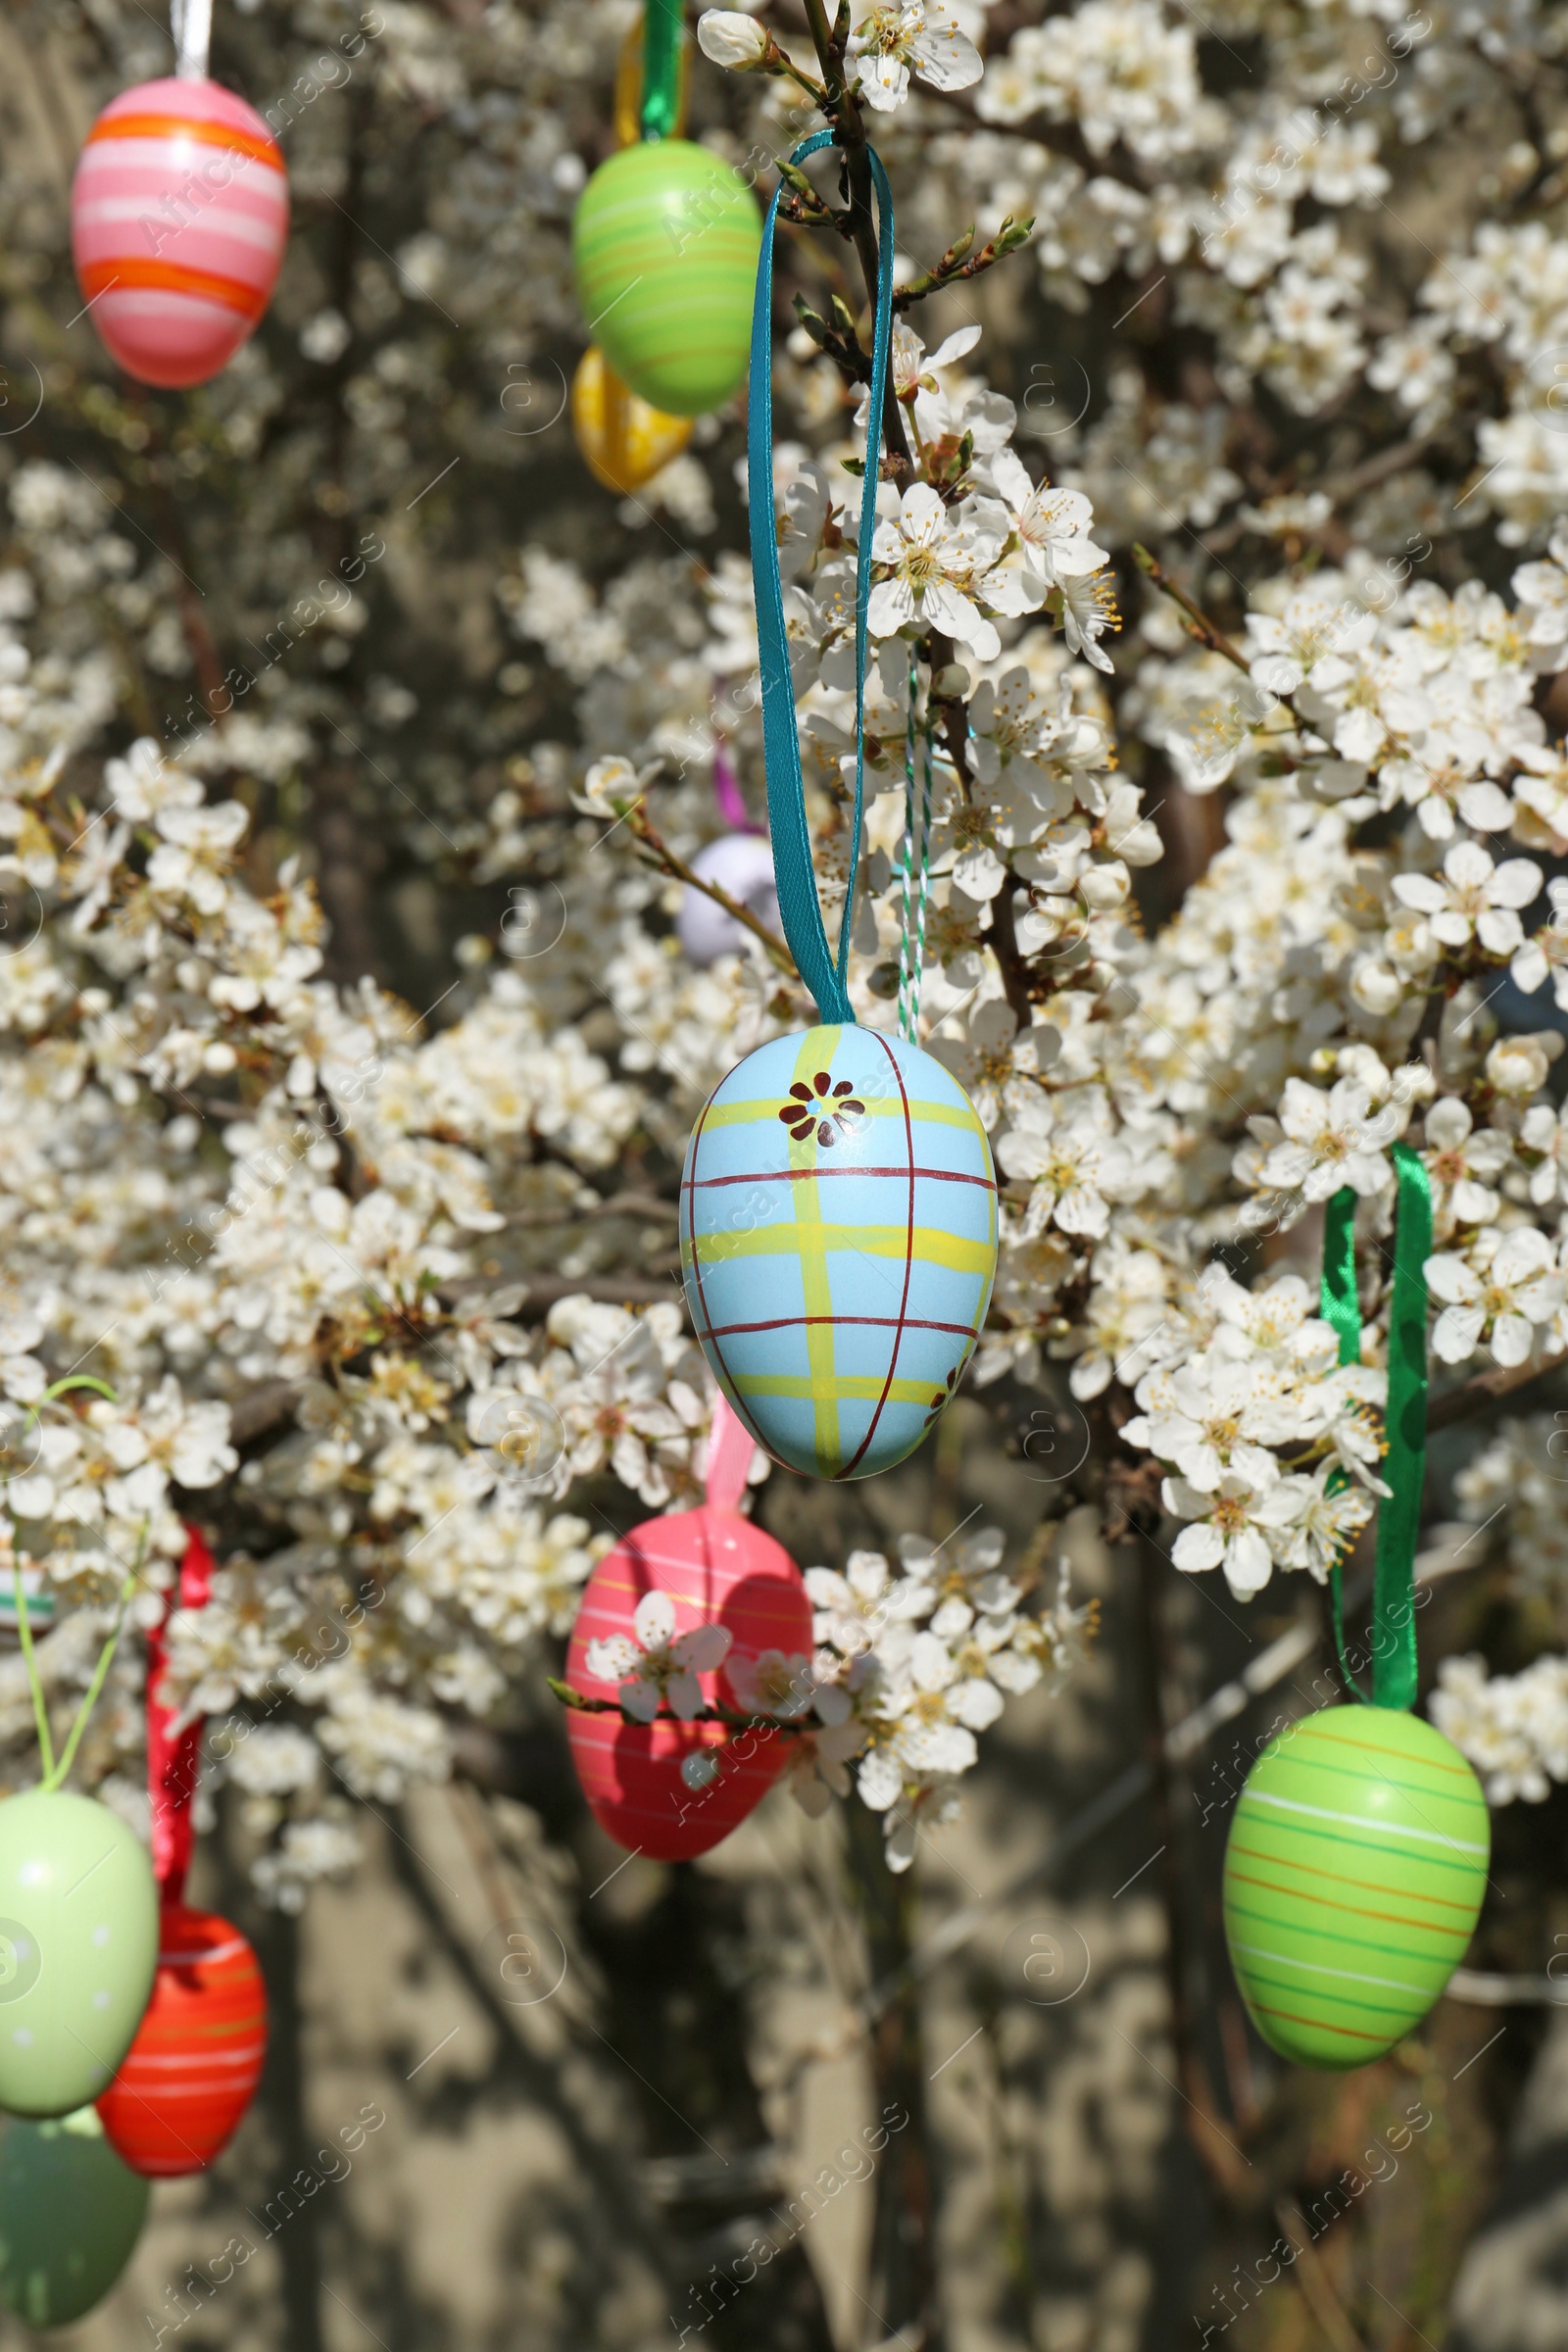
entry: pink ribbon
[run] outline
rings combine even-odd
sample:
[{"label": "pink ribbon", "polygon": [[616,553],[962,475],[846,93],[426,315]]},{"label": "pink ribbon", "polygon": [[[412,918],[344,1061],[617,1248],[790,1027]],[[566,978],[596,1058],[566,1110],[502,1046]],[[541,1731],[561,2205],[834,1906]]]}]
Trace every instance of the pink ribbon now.
[{"label": "pink ribbon", "polygon": [[755,1440],[721,1393],[716,1395],[710,1434],[706,1489],[708,1507],[735,1511],[744,1492],[755,1449]]}]

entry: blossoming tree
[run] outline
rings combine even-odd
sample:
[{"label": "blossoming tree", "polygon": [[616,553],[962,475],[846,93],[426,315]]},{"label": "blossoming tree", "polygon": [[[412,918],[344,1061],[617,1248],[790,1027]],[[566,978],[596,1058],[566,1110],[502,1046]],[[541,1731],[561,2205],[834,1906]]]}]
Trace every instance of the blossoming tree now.
[{"label": "blossoming tree", "polygon": [[[1432,1539],[1462,1569],[1491,1563],[1542,1655],[1444,1662],[1432,1710],[1506,1803],[1568,1778],[1554,1367],[1568,1351],[1568,1128],[1557,1068],[1568,1006],[1568,263],[1563,24],[1532,2],[1190,12],[1146,0],[1027,8],[710,11],[690,78],[697,133],[768,190],[798,137],[828,121],[843,155],[791,177],[780,243],[775,480],[746,480],[737,409],[618,504],[568,456],[565,380],[583,342],[566,263],[572,201],[611,136],[610,74],[628,5],[250,9],[220,29],[218,59],[285,138],[299,220],[274,316],[221,378],[181,400],[129,388],[95,352],[63,260],[73,123],[167,58],[158,26],[119,1],[6,33],[39,98],[5,165],[7,559],[0,579],[3,1569],[28,1594],[49,1701],[65,1713],[87,1681],[128,1563],[146,1551],[131,1620],[158,1619],[191,1520],[215,1542],[213,1598],[170,1626],[171,1688],[215,1727],[209,1773],[237,1792],[263,1899],[290,1910],[356,1856],[355,1806],[451,1774],[470,1732],[531,1707],[612,1524],[700,1496],[712,1390],[671,1284],[679,1157],[694,1109],[744,1051],[811,1017],[772,913],[692,874],[722,818],[714,775],[761,812],[757,647],[740,502],[772,501],[823,906],[842,906],[855,768],[854,538],[867,433],[868,137],[898,197],[897,317],[872,564],[865,838],[850,990],[864,1023],[910,1009],[990,1128],[1002,1186],[1002,1268],[972,1390],[1009,1431],[1043,1398],[1086,1443],[1019,1558],[992,1529],[808,1562],[816,1651],[758,1681],[757,1707],[791,1721],[796,1795],[879,1816],[895,1874],[945,1820],[1006,1700],[1069,1669],[1084,1637],[1064,1530],[1095,1523],[1242,1600],[1327,1581],[1380,1498],[1395,1144],[1418,1151],[1434,1189],[1434,1425],[1482,1430]],[[79,1760],[83,1781],[134,1813],[140,1773],[140,1646],[128,1642]],[[1344,1366],[1315,1294],[1322,1204],[1354,1191],[1361,1359]],[[730,918],[723,952],[695,962],[673,920],[694,890]],[[14,1660],[0,1725],[21,1772],[32,1712]]]}]

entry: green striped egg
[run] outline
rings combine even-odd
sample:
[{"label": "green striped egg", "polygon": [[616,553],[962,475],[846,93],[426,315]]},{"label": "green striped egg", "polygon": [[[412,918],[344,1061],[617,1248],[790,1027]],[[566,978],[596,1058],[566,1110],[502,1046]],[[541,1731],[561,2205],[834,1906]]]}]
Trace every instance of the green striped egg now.
[{"label": "green striped egg", "polygon": [[647,402],[666,415],[688,416],[711,411],[735,392],[747,368],[754,285],[760,244],[760,220],[756,200],[734,170],[719,157],[692,141],[672,139],[629,146],[598,168],[581,195],[573,221],[573,255],[579,301],[589,330],[616,372]]},{"label": "green striped egg", "polygon": [[1290,2060],[1319,2068],[1351,2069],[1383,2055],[1422,2019],[1442,1994],[1471,1936],[1486,1886],[1491,1826],[1480,1785],[1465,1757],[1427,1721],[1400,1710],[1347,1703],[1305,1718],[1264,1747],[1244,1787],[1230,1829],[1224,1870],[1224,1920],[1232,1963],[1250,2015],[1265,2041]]}]

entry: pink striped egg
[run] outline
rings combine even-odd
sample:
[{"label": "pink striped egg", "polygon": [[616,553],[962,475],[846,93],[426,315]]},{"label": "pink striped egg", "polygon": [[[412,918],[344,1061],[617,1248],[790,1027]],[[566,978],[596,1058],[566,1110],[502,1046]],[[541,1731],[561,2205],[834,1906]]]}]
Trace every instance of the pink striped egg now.
[{"label": "pink striped egg", "polygon": [[80,289],[106,348],[130,376],[158,387],[182,388],[208,380],[224,366],[261,320],[276,279],[288,234],[288,191],[281,152],[264,120],[239,97],[212,81],[169,77],[137,86],[113,99],[90,129],[75,173],[72,201],[74,256]]},{"label": "pink striped egg", "polygon": [[[709,1504],[639,1525],[599,1562],[586,1589],[569,1645],[565,1680],[581,1695],[613,1701],[618,1686],[588,1672],[589,1642],[632,1636],[636,1606],[648,1593],[664,1592],[674,1606],[674,1641],[699,1627],[721,1626],[732,1638],[724,1663],[698,1677],[706,1704],[744,1713],[732,1677],[748,1690],[747,1670],[767,1650],[810,1659],[811,1612],[799,1568],[779,1544],[732,1509]],[[760,1801],[788,1757],[789,1735],[662,1717],[651,1724],[573,1709],[566,1718],[572,1759],[591,1809],[612,1838],[630,1849],[660,1860],[687,1859],[707,1851],[730,1834]]]}]

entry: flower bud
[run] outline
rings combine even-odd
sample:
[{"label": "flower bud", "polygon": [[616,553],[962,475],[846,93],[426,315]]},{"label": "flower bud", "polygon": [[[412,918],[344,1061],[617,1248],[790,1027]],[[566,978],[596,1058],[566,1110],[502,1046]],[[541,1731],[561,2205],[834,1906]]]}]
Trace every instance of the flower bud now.
[{"label": "flower bud", "polygon": [[698,22],[698,41],[705,55],[720,67],[738,71],[755,70],[762,63],[770,46],[768,33],[752,17],[739,11],[710,10],[704,13]]},{"label": "flower bud", "polygon": [[1376,1018],[1386,1018],[1396,1009],[1404,995],[1404,986],[1396,973],[1373,957],[1357,959],[1349,977],[1349,994],[1361,1008]]},{"label": "flower bud", "polygon": [[1549,1064],[1547,1053],[1542,1043],[1531,1037],[1510,1036],[1497,1041],[1488,1054],[1485,1068],[1488,1080],[1501,1094],[1521,1097],[1532,1095],[1544,1085]]},{"label": "flower bud", "polygon": [[1077,887],[1091,908],[1105,909],[1119,906],[1128,894],[1130,883],[1127,867],[1119,858],[1086,867],[1080,874]]}]

